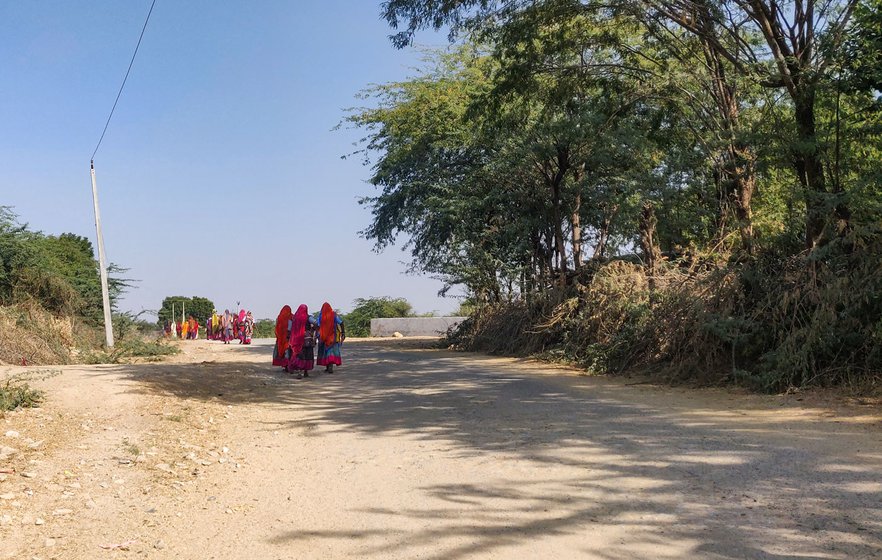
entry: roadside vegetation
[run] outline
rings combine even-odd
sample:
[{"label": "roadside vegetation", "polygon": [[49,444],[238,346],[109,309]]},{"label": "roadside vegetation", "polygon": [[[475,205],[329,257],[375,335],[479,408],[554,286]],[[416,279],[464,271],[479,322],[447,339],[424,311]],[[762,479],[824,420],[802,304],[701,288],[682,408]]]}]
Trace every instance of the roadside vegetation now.
[{"label": "roadside vegetation", "polygon": [[352,311],[344,315],[345,322],[348,336],[355,337],[370,337],[370,319],[381,318],[394,318],[414,316],[412,305],[405,298],[393,298],[385,296],[382,297],[359,298],[354,301]]},{"label": "roadside vegetation", "polygon": [[115,362],[131,357],[150,358],[174,352],[173,347],[159,340],[156,327],[133,314],[115,312],[115,304],[119,297],[133,283],[119,275],[126,271],[115,265],[110,265],[110,292],[117,345],[110,352],[103,347],[103,313],[99,272],[92,245],[87,238],[68,233],[55,236],[33,231],[21,223],[9,207],[0,207],[0,363],[20,365]]},{"label": "roadside vegetation", "polygon": [[364,92],[365,106],[352,111],[347,122],[366,133],[361,152],[378,193],[363,200],[373,217],[364,234],[381,250],[403,236],[412,254],[411,270],[431,274],[466,290],[474,313],[451,338],[462,348],[566,360],[603,374],[642,370],[667,379],[710,383],[735,382],[771,392],[796,387],[846,385],[872,391],[882,376],[882,66],[879,32],[882,14],[880,0],[799,1],[782,6],[764,1],[706,2],[478,1],[403,0],[382,5],[398,46],[407,45],[418,29],[449,27],[458,41],[448,50],[426,53],[426,64],[413,79],[375,86]]}]

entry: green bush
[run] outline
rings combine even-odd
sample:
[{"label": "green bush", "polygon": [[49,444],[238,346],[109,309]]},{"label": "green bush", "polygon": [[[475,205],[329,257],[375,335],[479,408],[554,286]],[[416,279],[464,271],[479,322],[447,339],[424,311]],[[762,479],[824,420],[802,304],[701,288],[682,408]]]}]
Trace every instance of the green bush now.
[{"label": "green bush", "polygon": [[31,408],[39,406],[44,397],[43,391],[33,389],[27,384],[14,384],[8,381],[4,386],[0,387],[0,411],[10,411],[19,408]]},{"label": "green bush", "polygon": [[254,322],[253,338],[275,338],[275,319],[261,319]]},{"label": "green bush", "polygon": [[412,305],[404,298],[385,297],[359,298],[354,301],[354,309],[344,316],[348,336],[359,337],[365,337],[370,336],[370,320],[374,318],[395,318],[413,316]]},{"label": "green bush", "polygon": [[769,392],[811,386],[845,386],[872,391],[882,379],[882,231],[868,230],[843,237],[812,256],[785,257],[769,251],[749,261],[696,267],[694,259],[669,262],[655,277],[656,289],[651,293],[643,267],[621,261],[591,266],[580,283],[563,292],[553,291],[532,299],[481,308],[449,336],[449,342],[461,348],[513,355],[536,355],[577,364],[595,373],[648,371],[667,380],[706,383],[734,382]]}]

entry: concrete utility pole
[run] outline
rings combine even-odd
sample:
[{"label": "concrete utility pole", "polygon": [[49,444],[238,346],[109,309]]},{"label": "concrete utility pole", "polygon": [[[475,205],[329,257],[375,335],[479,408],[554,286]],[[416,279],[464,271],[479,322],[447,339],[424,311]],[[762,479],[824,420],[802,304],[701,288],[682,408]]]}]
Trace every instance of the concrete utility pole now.
[{"label": "concrete utility pole", "polygon": [[111,349],[114,345],[114,339],[112,327],[112,321],[106,259],[101,223],[97,190],[96,178],[94,166],[94,160],[90,162],[91,172],[91,179],[95,219],[98,245],[99,263],[99,268],[102,292],[105,330],[106,346]]}]

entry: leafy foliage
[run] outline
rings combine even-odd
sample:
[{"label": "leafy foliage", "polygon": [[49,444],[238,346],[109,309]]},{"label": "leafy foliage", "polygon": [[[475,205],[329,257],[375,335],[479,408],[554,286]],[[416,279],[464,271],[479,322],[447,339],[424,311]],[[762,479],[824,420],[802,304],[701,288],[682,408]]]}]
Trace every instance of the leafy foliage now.
[{"label": "leafy foliage", "polygon": [[735,380],[770,390],[813,384],[872,382],[880,374],[878,326],[882,318],[877,302],[882,210],[882,112],[879,105],[879,0],[803,1],[781,5],[762,0],[718,2],[539,0],[395,0],[383,3],[383,15],[398,32],[392,42],[403,47],[418,29],[449,27],[460,42],[449,51],[430,53],[425,69],[410,80],[373,87],[364,94],[369,105],[352,111],[349,122],[367,132],[362,152],[378,194],[364,199],[374,218],[363,233],[381,250],[402,236],[411,255],[411,268],[465,288],[476,311],[455,339],[460,345],[513,353],[550,353],[602,372],[649,366],[680,376]]},{"label": "leafy foliage", "polygon": [[31,408],[38,407],[44,397],[43,392],[32,388],[26,383],[15,383],[8,379],[5,384],[0,385],[0,411],[10,411],[19,408]]},{"label": "leafy foliage", "polygon": [[370,320],[376,318],[389,318],[408,317],[413,315],[412,306],[406,299],[385,297],[359,298],[353,302],[354,306],[353,310],[345,315],[344,319],[346,324],[347,334],[354,337],[370,337]]},{"label": "leafy foliage", "polygon": [[[103,308],[98,266],[91,243],[87,238],[68,233],[53,236],[31,231],[24,225],[18,223],[16,216],[9,207],[0,207],[0,304],[10,305],[27,300],[34,301],[52,313],[81,317],[93,325],[103,323]],[[112,265],[108,271],[111,302],[113,308],[121,294],[131,286],[131,281],[114,276],[125,270]]]},{"label": "leafy foliage", "polygon": [[[163,325],[165,321],[173,319],[177,321],[181,320],[182,313],[184,313],[186,318],[192,316],[202,323],[216,311],[214,303],[209,299],[197,296],[190,297],[180,296],[171,296],[164,298],[160,309],[157,314],[159,324]],[[172,314],[174,310],[174,317]]]}]

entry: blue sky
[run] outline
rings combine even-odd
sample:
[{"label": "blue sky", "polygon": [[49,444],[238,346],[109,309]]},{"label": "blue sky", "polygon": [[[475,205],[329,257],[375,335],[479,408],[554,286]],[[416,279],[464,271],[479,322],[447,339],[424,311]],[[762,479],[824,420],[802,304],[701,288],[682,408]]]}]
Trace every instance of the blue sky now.
[{"label": "blue sky", "polygon": [[[240,301],[259,317],[272,317],[284,303],[317,306],[327,298],[336,308],[349,309],[354,298],[387,295],[407,298],[419,312],[455,310],[458,300],[438,297],[439,281],[403,274],[408,255],[395,248],[377,256],[357,233],[369,223],[369,213],[356,199],[373,192],[359,157],[341,160],[360,136],[357,130],[332,131],[350,107],[360,104],[354,95],[370,84],[397,80],[413,74],[419,58],[417,50],[395,51],[387,38],[391,31],[379,17],[379,0],[158,1],[133,70],[95,162],[108,259],[130,269],[129,276],[141,282],[121,303],[124,310],[156,309],[164,295],[205,295],[223,309]],[[0,204],[13,206],[23,222],[47,233],[73,232],[95,238],[88,167],[90,157],[114,99],[150,4],[149,0],[44,0],[0,3],[0,123]],[[429,33],[419,38],[420,46],[446,46],[446,35]],[[334,218],[328,225],[317,218],[325,212]]]}]

